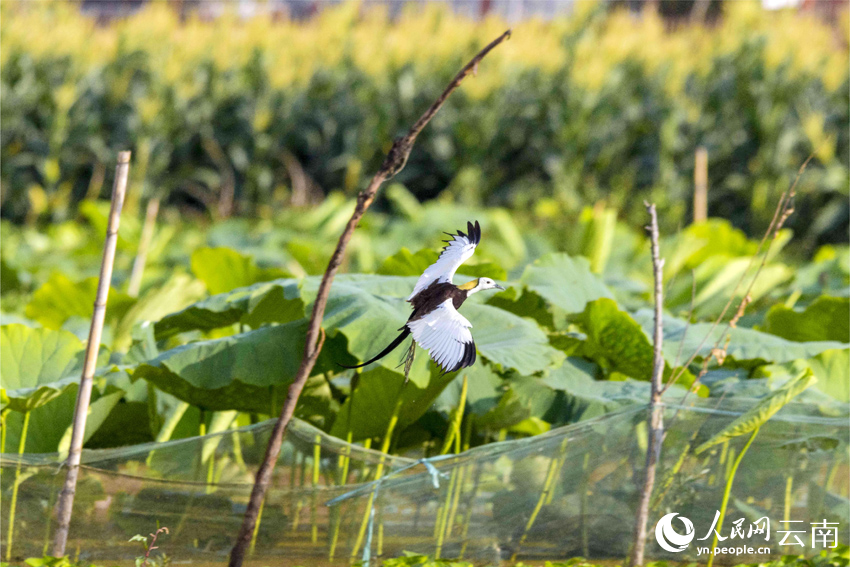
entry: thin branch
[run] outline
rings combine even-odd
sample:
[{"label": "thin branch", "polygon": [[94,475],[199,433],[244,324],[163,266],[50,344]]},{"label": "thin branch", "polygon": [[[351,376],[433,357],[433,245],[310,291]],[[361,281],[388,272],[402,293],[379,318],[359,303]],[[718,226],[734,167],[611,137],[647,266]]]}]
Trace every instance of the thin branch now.
[{"label": "thin branch", "polygon": [[147,567],[150,555],[153,550],[158,549],[158,546],[154,546],[158,537],[162,533],[169,534],[169,529],[166,527],[161,527],[154,533],[149,534],[151,538],[150,544],[146,548],[144,559],[140,567]]},{"label": "thin branch", "polygon": [[663,273],[664,259],[660,258],[659,247],[659,235],[656,205],[644,202],[650,217],[650,224],[648,228],[650,235],[654,282],[654,304],[653,367],[651,387],[650,410],[647,420],[649,435],[646,458],[645,472],[636,517],[634,536],[630,565],[636,567],[643,564],[646,536],[646,527],[653,488],[655,481],[656,468],[660,455],[664,432],[662,394],[663,375],[665,364],[663,353]]},{"label": "thin branch", "polygon": [[107,302],[111,281],[121,213],[126,192],[131,151],[119,152],[114,183],[109,217],[100,273],[80,384],[76,401],[70,446],[66,463],[67,467],[66,478],[57,503],[57,526],[51,554],[56,557],[64,556],[73,507],[86,422],[93,385],[93,376],[95,371],[105,316]]},{"label": "thin branch", "polygon": [[687,368],[699,354],[708,339],[722,320],[735,298],[737,291],[750,269],[757,259],[765,242],[770,238],[770,242],[754,275],[737,307],[735,315],[730,320],[715,342],[708,356],[704,357],[700,371],[690,388],[686,391],[679,403],[676,411],[671,419],[670,426],[677,420],[681,408],[692,391],[695,391],[708,370],[708,366],[712,358],[717,359],[721,367],[726,356],[731,337],[728,333],[730,329],[735,327],[752,299],[751,294],[753,287],[766,263],[770,252],[770,247],[787,219],[794,211],[793,200],[796,195],[796,188],[801,177],[814,155],[812,153],[800,167],[790,188],[781,195],[770,224],[743,274],[736,285],[726,305],[688,361],[671,379],[665,390],[678,380]]},{"label": "thin branch", "polygon": [[280,452],[284,432],[293,415],[299,397],[320,353],[322,344],[319,340],[320,329],[332,282],[342,262],[345,250],[359,221],[373,201],[381,185],[400,171],[406,163],[415,141],[419,134],[465,77],[476,70],[481,60],[496,47],[510,37],[509,29],[480,51],[456,76],[440,96],[417,121],[406,135],[396,139],[382,165],[371,181],[368,187],[358,195],[355,209],[340,238],[319,286],[306,337],[304,356],[283,405],[280,416],[272,432],[263,462],[260,466],[237,540],[232,550],[229,563],[229,567],[241,567],[254,527],[259,509],[271,480],[272,472]]},{"label": "thin branch", "polygon": [[[791,187],[781,195],[770,224],[745,270],[742,274],[731,293],[729,299],[720,314],[715,320],[703,339],[683,366],[673,376],[668,387],[676,382],[699,354],[714,331],[723,319],[735,300],[738,290],[746,278],[748,273],[761,254],[762,249],[769,237],[771,241],[753,277],[749,284],[741,302],[745,301],[746,297],[750,295],[753,287],[766,263],[769,256],[770,247],[790,214],[793,212],[793,200],[799,180],[814,155],[813,153],[805,161],[799,169],[795,179]],[[729,328],[728,324],[724,331],[718,338],[713,348],[718,348]],[[696,387],[698,381],[695,381],[691,389]]]}]

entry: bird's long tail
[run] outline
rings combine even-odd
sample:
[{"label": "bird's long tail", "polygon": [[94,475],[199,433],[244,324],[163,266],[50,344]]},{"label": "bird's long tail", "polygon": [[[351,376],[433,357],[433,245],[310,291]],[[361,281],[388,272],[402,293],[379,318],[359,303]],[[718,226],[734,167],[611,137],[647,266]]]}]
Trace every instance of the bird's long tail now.
[{"label": "bird's long tail", "polygon": [[403,342],[411,332],[406,325],[402,330],[401,334],[394,340],[381,352],[371,359],[361,364],[353,366],[349,366],[338,364],[344,368],[360,368],[372,363],[382,358],[391,352]]}]

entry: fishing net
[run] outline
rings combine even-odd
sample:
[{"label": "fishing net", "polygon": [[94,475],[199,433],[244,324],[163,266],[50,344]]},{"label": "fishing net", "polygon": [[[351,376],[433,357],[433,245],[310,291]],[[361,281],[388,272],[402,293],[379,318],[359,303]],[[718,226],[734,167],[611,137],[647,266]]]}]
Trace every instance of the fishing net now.
[{"label": "fishing net", "polygon": [[[536,436],[485,445],[457,455],[422,460],[390,456],[338,440],[297,419],[290,426],[252,545],[250,565],[319,564],[397,556],[407,551],[496,565],[500,559],[557,560],[573,557],[622,560],[629,552],[647,445],[646,406],[630,403],[607,413]],[[727,510],[719,532],[718,546],[744,546],[744,552],[717,556],[719,562],[765,561],[770,554],[797,553],[812,557],[828,547],[850,541],[848,405],[812,398],[788,404],[757,431],[733,437],[697,454],[696,448],[755,404],[755,400],[741,396],[688,400],[684,406],[669,401],[665,408],[666,431],[648,522],[647,559],[706,560],[699,548],[712,545],[712,523],[720,509],[726,487],[730,486]],[[225,563],[242,519],[254,475],[269,437],[272,421],[208,436],[117,449],[84,451],[68,550],[91,562],[126,561],[139,554],[138,543],[127,542],[135,534],[149,534],[159,525],[171,529],[159,548],[177,561]],[[52,510],[64,475],[59,455],[5,455],[2,459],[3,558],[10,543],[8,527],[13,522],[12,559],[40,555],[46,550],[53,530]],[[662,541],[672,552],[661,546],[655,528],[661,518]]]}]

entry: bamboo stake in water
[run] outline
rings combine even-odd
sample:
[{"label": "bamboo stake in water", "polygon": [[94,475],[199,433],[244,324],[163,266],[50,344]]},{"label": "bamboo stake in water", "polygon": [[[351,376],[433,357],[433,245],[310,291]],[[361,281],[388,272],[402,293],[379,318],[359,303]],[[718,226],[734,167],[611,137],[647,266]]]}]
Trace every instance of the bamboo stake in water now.
[{"label": "bamboo stake in water", "polygon": [[91,325],[86,349],[83,369],[76,402],[70,447],[66,463],[67,471],[64,485],[60,493],[57,506],[58,523],[51,554],[56,557],[64,556],[68,536],[79,469],[86,422],[93,384],[93,380],[102,333],[117,243],[120,218],[126,192],[131,152],[125,151],[119,153],[102,262]]},{"label": "bamboo stake in water", "polygon": [[[19,459],[16,466],[12,493],[10,503],[10,511],[8,519],[9,526],[8,529],[6,555],[6,560],[10,562],[12,553],[14,530],[14,525],[21,467],[21,458],[25,450],[28,427],[31,411],[25,411],[18,452]],[[4,425],[4,433],[5,431],[5,423]]]}]

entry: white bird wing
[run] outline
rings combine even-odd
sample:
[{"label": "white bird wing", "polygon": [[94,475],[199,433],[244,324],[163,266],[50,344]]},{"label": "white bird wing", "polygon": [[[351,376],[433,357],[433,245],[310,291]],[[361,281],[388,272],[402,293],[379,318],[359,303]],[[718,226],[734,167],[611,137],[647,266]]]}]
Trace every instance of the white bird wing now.
[{"label": "white bird wing", "polygon": [[435,309],[421,318],[407,323],[407,327],[411,330],[414,340],[423,348],[429,351],[430,357],[443,369],[444,373],[452,372],[472,365],[476,359],[476,350],[472,335],[470,331],[472,324],[454,308],[452,299],[448,299]]},{"label": "white bird wing", "polygon": [[468,231],[466,235],[458,229],[456,236],[450,234],[452,240],[448,241],[436,262],[427,268],[417,282],[412,294],[408,297],[408,301],[436,281],[452,283],[453,277],[456,271],[466,260],[472,256],[479,241],[481,235],[479,223],[477,221],[473,224],[468,221],[467,226]]}]

